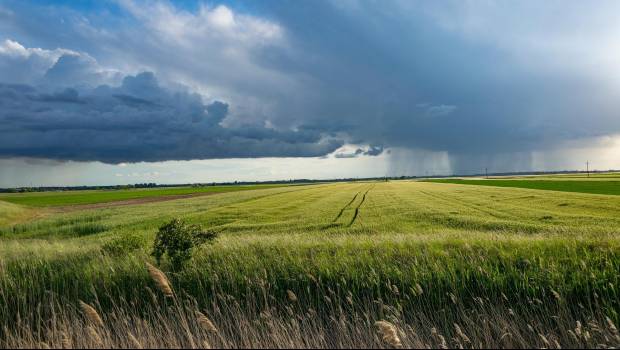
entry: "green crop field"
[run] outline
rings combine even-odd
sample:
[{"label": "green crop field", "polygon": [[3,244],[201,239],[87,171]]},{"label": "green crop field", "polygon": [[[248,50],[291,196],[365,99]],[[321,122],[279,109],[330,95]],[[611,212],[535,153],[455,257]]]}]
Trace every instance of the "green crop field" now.
[{"label": "green crop field", "polygon": [[[615,326],[620,318],[620,196],[516,188],[433,182],[393,181],[325,184],[257,189],[138,205],[33,215],[38,209],[0,202],[0,326],[12,329],[8,334],[0,330],[0,346],[43,343],[59,347],[69,342],[76,346],[97,347],[99,343],[131,347],[162,346],[275,347],[390,347],[390,336],[377,336],[375,321],[386,320],[396,328],[404,347],[577,347],[620,346],[620,337]],[[167,298],[155,274],[150,276],[144,263],[156,264],[150,253],[157,228],[176,217],[220,234],[214,244],[197,247],[192,260],[180,271],[164,263],[157,265],[167,276],[175,295]],[[98,310],[105,326],[92,330],[93,318],[76,304],[81,300]],[[531,181],[546,190],[557,181]],[[594,184],[570,181],[577,188],[589,188]],[[519,184],[527,180],[505,180]]]},{"label": "green crop field", "polygon": [[601,180],[600,177],[589,181],[582,177],[572,178],[559,178],[553,179],[532,177],[527,179],[522,178],[506,179],[440,179],[424,180],[428,182],[486,186],[511,187],[544,190],[572,192],[613,195],[620,195],[620,178],[612,181]]},{"label": "green crop field", "polygon": [[230,192],[286,186],[286,185],[275,184],[273,185],[236,185],[193,187],[181,187],[142,189],[102,190],[64,191],[37,192],[0,194],[0,201],[29,206],[34,206],[38,207],[76,205],[103,203],[128,200],[169,196]]}]

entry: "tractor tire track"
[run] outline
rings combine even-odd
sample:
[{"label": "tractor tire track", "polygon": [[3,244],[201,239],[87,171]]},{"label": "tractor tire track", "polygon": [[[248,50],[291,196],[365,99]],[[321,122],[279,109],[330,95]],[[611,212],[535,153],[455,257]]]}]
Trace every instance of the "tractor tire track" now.
[{"label": "tractor tire track", "polygon": [[342,208],[338,214],[331,222],[331,223],[335,223],[342,215],[347,208],[352,204],[360,193],[359,191],[358,191],[351,200],[350,202],[349,202],[343,207]]},{"label": "tractor tire track", "polygon": [[363,204],[365,201],[366,196],[371,189],[374,188],[375,185],[373,185],[373,186],[366,190],[366,191],[363,195],[361,200],[357,207],[355,209],[354,214],[351,221],[350,222],[347,227],[351,227],[355,222],[359,214],[360,208]]}]

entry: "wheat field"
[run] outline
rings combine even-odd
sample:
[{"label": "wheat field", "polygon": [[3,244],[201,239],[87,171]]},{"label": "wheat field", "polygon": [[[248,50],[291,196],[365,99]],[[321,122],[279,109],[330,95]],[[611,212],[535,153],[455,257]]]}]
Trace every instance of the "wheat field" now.
[{"label": "wheat field", "polygon": [[[380,348],[417,347],[448,348],[501,348],[620,347],[618,330],[620,273],[620,200],[619,196],[409,181],[339,183],[259,189],[139,205],[72,211],[17,206],[0,201],[0,347],[70,348],[99,347],[143,348],[158,347]],[[175,217],[220,233],[216,243],[199,247],[185,269],[174,271],[166,264],[156,265],[150,253],[157,228]]]}]

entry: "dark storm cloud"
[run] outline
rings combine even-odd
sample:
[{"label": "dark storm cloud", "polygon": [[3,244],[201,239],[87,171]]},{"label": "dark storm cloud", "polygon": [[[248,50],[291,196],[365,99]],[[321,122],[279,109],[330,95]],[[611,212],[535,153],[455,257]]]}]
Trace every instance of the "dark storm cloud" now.
[{"label": "dark storm cloud", "polygon": [[70,88],[63,89],[65,90],[55,92],[51,94],[31,94],[29,98],[35,101],[48,102],[52,103],[56,102],[63,103],[85,103],[85,101],[79,98],[79,94],[77,90]]},{"label": "dark storm cloud", "polygon": [[358,148],[354,151],[350,152],[343,152],[335,153],[334,156],[336,158],[356,158],[363,155],[366,156],[376,156],[381,155],[384,151],[383,146],[370,146],[364,149],[362,148]]},{"label": "dark storm cloud", "polygon": [[36,88],[22,85],[0,84],[0,132],[3,136],[0,140],[0,155],[7,157],[31,157],[85,161],[96,160],[110,163],[213,158],[282,156],[319,156],[336,150],[342,143],[316,131],[279,131],[258,126],[239,128],[226,128],[218,125],[227,116],[229,105],[218,100],[205,105],[199,95],[186,92],[173,92],[161,87],[152,73],[142,73],[135,76],[127,76],[119,87],[101,86],[97,88],[80,92],[74,89],[67,89],[51,93],[40,93]]},{"label": "dark storm cloud", "polygon": [[[316,78],[314,90],[323,91],[312,111],[321,125],[350,125],[347,131],[354,142],[444,152],[448,152],[455,172],[479,171],[481,164],[490,164],[489,159],[515,157],[515,164],[522,165],[523,153],[546,150],[561,146],[566,141],[620,133],[618,78],[610,79],[605,69],[616,70],[620,68],[611,58],[618,49],[609,28],[617,28],[614,16],[604,9],[552,3],[504,6],[451,2],[432,4],[363,1],[359,2],[304,3],[290,6],[282,3],[264,2],[255,5],[288,29],[300,52],[311,52],[315,55],[281,56],[262,57],[269,64],[294,73],[302,70]],[[563,9],[562,23],[555,24],[558,6]]]}]

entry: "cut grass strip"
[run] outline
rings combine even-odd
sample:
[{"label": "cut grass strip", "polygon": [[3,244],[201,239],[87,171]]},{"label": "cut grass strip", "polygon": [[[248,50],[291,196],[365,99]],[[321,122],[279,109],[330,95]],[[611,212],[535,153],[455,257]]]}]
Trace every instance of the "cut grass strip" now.
[{"label": "cut grass strip", "polygon": [[218,193],[231,192],[289,186],[285,184],[278,184],[274,185],[238,185],[194,187],[180,187],[149,189],[105,190],[73,191],[35,192],[31,193],[9,194],[4,194],[0,195],[0,201],[4,201],[27,206],[42,207],[49,207],[92,204],[147,198],[186,195],[208,193]]}]

